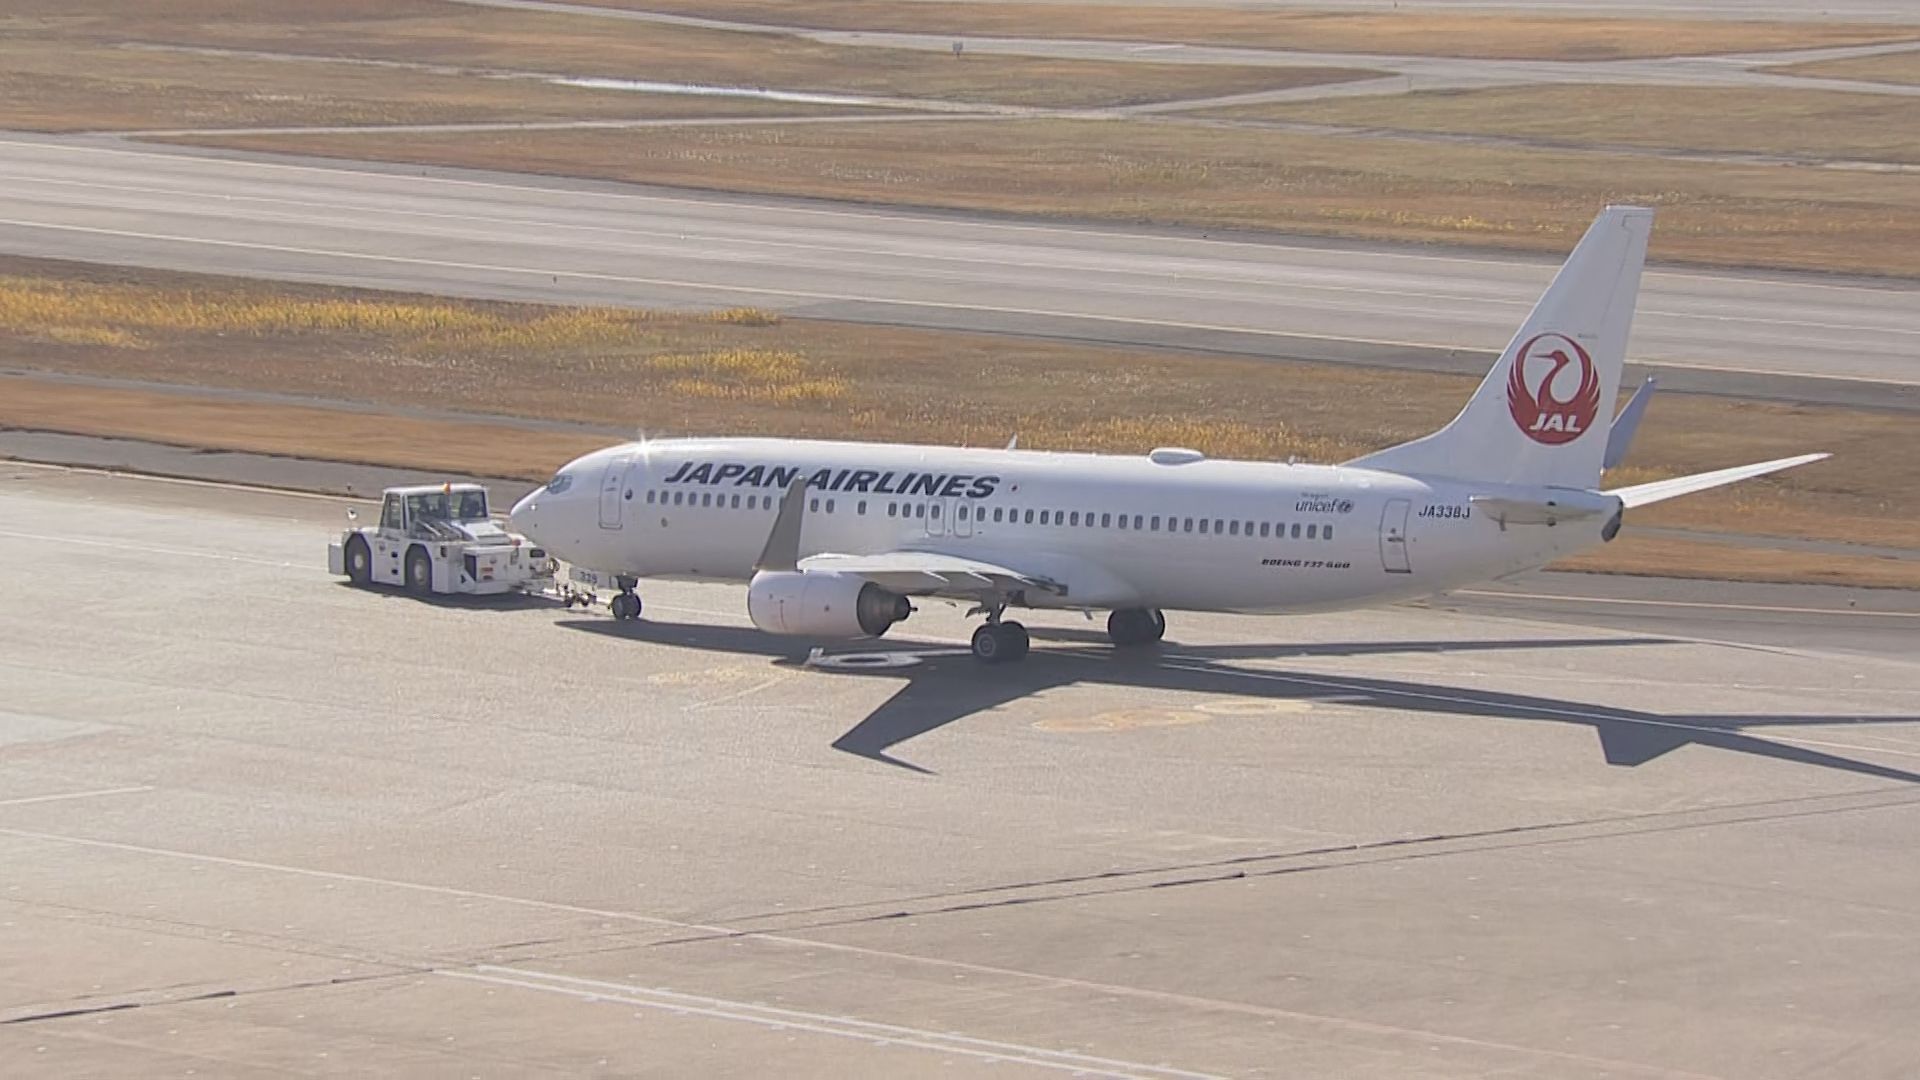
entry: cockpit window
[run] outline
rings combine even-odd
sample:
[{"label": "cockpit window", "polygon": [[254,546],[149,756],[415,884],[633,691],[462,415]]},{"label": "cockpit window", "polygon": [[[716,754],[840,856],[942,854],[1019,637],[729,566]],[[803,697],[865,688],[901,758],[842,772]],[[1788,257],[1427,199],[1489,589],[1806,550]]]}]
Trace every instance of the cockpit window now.
[{"label": "cockpit window", "polygon": [[560,473],[553,477],[547,486],[546,491],[550,494],[558,494],[564,492],[571,486],[572,478],[570,474]]}]

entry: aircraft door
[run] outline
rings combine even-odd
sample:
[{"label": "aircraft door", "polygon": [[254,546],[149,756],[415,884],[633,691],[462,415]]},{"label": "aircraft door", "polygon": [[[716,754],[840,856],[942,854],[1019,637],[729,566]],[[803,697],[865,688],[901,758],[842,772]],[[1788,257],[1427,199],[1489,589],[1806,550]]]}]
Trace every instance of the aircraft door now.
[{"label": "aircraft door", "polygon": [[610,458],[602,475],[600,490],[600,528],[614,530],[622,529],[623,519],[623,504],[626,500],[627,488],[627,475],[634,456],[630,453],[623,453]]},{"label": "aircraft door", "polygon": [[1389,499],[1384,507],[1380,532],[1380,549],[1384,569],[1390,573],[1411,573],[1407,536],[1407,527],[1411,504],[1408,499]]}]

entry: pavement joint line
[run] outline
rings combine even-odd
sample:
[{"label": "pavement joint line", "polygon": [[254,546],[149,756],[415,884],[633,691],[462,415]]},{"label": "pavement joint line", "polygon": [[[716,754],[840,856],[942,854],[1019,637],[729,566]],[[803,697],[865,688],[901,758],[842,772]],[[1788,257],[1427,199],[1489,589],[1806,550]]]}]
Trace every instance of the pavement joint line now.
[{"label": "pavement joint line", "polygon": [[[241,167],[485,188],[499,190],[652,202],[735,211],[742,201],[583,187],[504,182],[438,175],[421,175],[267,160],[168,153],[159,149],[129,145],[95,146],[56,140],[23,140],[0,137],[0,146],[140,157],[178,158]],[[1204,246],[1242,247],[1265,251],[1296,251],[1331,252],[1359,257],[1506,267],[1535,266],[1550,271],[1548,264],[1519,257],[1505,259],[1392,250],[1383,246],[1347,250],[1319,246],[1063,226],[969,219],[969,224],[982,229],[1128,240],[1152,240]],[[943,220],[907,207],[885,207],[854,210],[750,201],[751,205],[769,206],[792,214],[870,220],[880,219],[911,223]],[[1756,278],[1649,268],[1642,276],[1685,280],[1751,284]],[[1793,287],[1879,294],[1898,291],[1884,287],[1793,279]]]},{"label": "pavement joint line", "polygon": [[[1485,296],[1323,284],[1308,281],[1283,284],[1257,281],[1257,276],[1087,266],[1074,271],[1121,277],[1241,284],[1302,292],[1326,292],[1391,298],[1476,303],[1515,308],[1531,307],[1533,300],[1504,296]],[[787,241],[741,236],[716,240],[716,244],[910,259],[917,262],[993,266],[1007,266],[1006,258],[976,257],[933,252],[924,254],[850,244]],[[114,184],[0,173],[0,180],[162,195],[175,198],[198,198],[226,203],[243,202],[311,207],[311,202],[268,196],[230,196],[131,184]],[[1920,330],[1782,319],[1760,319],[1642,307],[1637,316],[1742,323],[1920,336]],[[512,226],[644,238],[676,237],[682,234],[667,230],[570,223],[518,217],[511,222]],[[469,221],[470,215],[368,206],[365,212],[392,217]],[[1059,269],[1053,262],[1029,261],[1015,264],[1035,270]],[[1464,345],[1408,343],[1427,348],[1472,348]],[[289,215],[276,220],[311,221],[310,215]],[[1749,373],[1747,368],[1714,368],[1734,372]],[[1061,254],[1071,256],[1079,253],[1064,249]]]},{"label": "pavement joint line", "polygon": [[1705,601],[1685,601],[1635,598],[1598,598],[1563,595],[1476,589],[1456,589],[1451,594],[1496,599],[1512,599],[1637,606],[1644,606],[1743,611],[1773,614],[1795,614],[1920,619],[1920,612],[1913,612],[1804,607],[1788,605],[1737,604]]},{"label": "pavement joint line", "polygon": [[[1416,349],[1455,348],[1430,343],[1250,327],[996,305],[968,304],[927,299],[904,299],[648,277],[554,267],[536,268],[285,245],[0,218],[0,226],[117,237],[368,262],[537,277],[562,278],[830,302],[871,304],[890,308],[953,311],[1074,320],[1108,324],[1289,339],[1306,338],[1317,341]],[[1898,386],[1920,385],[1919,382],[1816,373],[1794,373],[1660,361],[1646,366],[1720,371],[1744,374]]]},{"label": "pavement joint line", "polygon": [[1661,1078],[1687,1077],[1696,1080],[1722,1080],[1711,1076],[1562,1051],[1331,1015],[1304,1012],[1232,1000],[1065,976],[774,933],[742,930],[551,901],[333,871],[313,869],[83,837],[0,827],[0,835],[305,877],[385,887],[462,899],[471,899],[715,935],[726,938],[749,938],[788,947],[834,952],[892,963],[914,964],[1040,983],[1050,986],[1214,1011],[1226,1011],[1270,1019],[1282,1019],[1433,1044],[1444,1044],[1595,1065]]},{"label": "pavement joint line", "polygon": [[[910,1027],[833,1014],[824,1014],[643,986],[483,963],[472,968],[472,972],[530,988],[587,995],[589,1000],[615,1000],[608,992],[649,1000],[625,1002],[794,1029],[1010,1062],[1086,1072],[1113,1070],[1112,1075],[1178,1077],[1187,1080],[1215,1080],[1213,1074]],[[465,972],[442,970],[436,973],[462,977]]]},{"label": "pavement joint line", "polygon": [[152,785],[133,786],[34,796],[7,799],[0,799],[0,807],[7,807],[51,802],[147,792],[155,790]]}]

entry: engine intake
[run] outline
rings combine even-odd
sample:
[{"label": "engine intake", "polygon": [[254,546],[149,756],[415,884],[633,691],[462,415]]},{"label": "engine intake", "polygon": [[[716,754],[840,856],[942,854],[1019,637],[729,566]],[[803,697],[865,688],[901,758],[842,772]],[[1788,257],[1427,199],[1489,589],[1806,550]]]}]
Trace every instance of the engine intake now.
[{"label": "engine intake", "polygon": [[761,571],[752,578],[748,591],[748,613],[753,624],[763,631],[776,634],[837,638],[880,637],[894,624],[910,616],[912,609],[907,598],[854,575],[825,571]]}]

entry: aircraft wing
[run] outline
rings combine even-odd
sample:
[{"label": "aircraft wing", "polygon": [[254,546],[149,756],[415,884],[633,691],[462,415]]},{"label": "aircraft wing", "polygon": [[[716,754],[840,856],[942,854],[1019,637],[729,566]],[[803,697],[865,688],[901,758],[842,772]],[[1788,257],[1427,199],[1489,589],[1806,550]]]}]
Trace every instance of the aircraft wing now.
[{"label": "aircraft wing", "polygon": [[807,572],[831,572],[851,574],[903,595],[933,595],[968,598],[1026,590],[1065,593],[1064,587],[1048,578],[981,561],[931,552],[903,551],[869,555],[821,554],[798,560],[797,569]]},{"label": "aircraft wing", "polygon": [[1831,455],[1826,453],[1816,453],[1663,480],[1611,490],[1605,493],[1620,498],[1625,507],[1630,508],[1650,504],[1822,460]]}]

